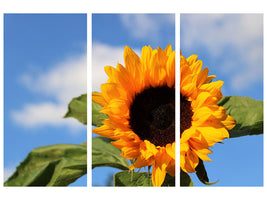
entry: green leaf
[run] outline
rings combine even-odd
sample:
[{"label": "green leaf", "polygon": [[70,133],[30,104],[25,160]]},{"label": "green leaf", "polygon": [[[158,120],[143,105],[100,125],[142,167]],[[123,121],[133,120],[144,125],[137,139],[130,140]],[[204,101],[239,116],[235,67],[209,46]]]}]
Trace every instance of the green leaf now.
[{"label": "green leaf", "polygon": [[224,106],[222,107],[226,108],[226,113],[235,118],[236,122],[236,126],[231,130],[229,131],[230,135],[231,138],[249,135],[253,135],[262,134],[263,132],[263,101],[257,100],[255,100],[249,97],[231,96],[226,96],[221,99],[218,103],[219,106]]},{"label": "green leaf", "polygon": [[98,112],[102,110],[102,106],[92,101],[92,125],[93,125],[98,127],[102,125],[102,121],[108,118],[108,116],[106,114]]},{"label": "green leaf", "polygon": [[216,182],[210,183],[209,180],[204,164],[202,160],[200,159],[199,158],[199,163],[195,169],[196,170],[196,174],[199,180],[206,185],[212,185],[217,183],[219,181],[217,180]]},{"label": "green leaf", "polygon": [[[151,173],[145,172],[136,172],[128,170],[124,170],[126,171],[117,172],[119,173],[114,174],[114,186],[153,186],[151,177]],[[173,177],[168,174],[166,174],[166,176],[162,186],[175,186],[175,177]]]},{"label": "green leaf", "polygon": [[152,186],[151,175],[146,172],[136,172],[128,170],[124,170],[126,171],[117,172],[119,173],[114,174],[114,186]]},{"label": "green leaf", "polygon": [[163,186],[175,186],[175,177],[173,177],[168,174],[167,173],[164,181],[162,185]]},{"label": "green leaf", "polygon": [[195,169],[196,170],[196,174],[199,180],[203,183],[204,183],[204,184],[209,182],[209,180],[204,164],[202,160],[200,159],[199,158],[199,163]]},{"label": "green leaf", "polygon": [[112,140],[102,137],[94,137],[92,140],[92,168],[104,166],[107,166],[116,168],[124,170],[127,170],[129,165],[128,160],[120,156],[121,152],[122,151],[115,147],[110,143]]},{"label": "green leaf", "polygon": [[64,117],[64,118],[71,117],[75,118],[82,123],[86,125],[87,123],[87,94],[84,94],[80,96],[72,99],[68,106],[68,111]]},{"label": "green leaf", "polygon": [[182,170],[180,172],[180,186],[193,186],[193,183],[191,178],[187,173]]},{"label": "green leaf", "polygon": [[87,148],[84,142],[82,145],[66,144],[59,144],[47,146],[39,147],[30,152],[26,158],[17,168],[14,174],[5,182],[4,186],[66,186],[73,182],[82,176],[87,173]]}]

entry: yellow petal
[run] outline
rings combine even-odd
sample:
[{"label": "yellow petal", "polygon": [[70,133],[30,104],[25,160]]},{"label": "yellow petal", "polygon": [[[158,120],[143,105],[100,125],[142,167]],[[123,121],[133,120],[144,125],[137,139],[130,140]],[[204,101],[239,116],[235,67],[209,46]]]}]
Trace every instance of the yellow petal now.
[{"label": "yellow petal", "polygon": [[166,174],[166,167],[164,170],[163,168],[158,166],[159,165],[155,165],[153,166],[152,175],[152,180],[153,186],[158,187],[159,187],[163,184]]},{"label": "yellow petal", "polygon": [[118,139],[118,137],[114,135],[114,129],[106,125],[103,125],[103,126],[95,128],[92,132],[101,136],[106,137],[112,139]]},{"label": "yellow petal", "polygon": [[197,55],[192,55],[186,59],[189,64],[190,65],[191,65],[195,62],[197,61],[198,57]]},{"label": "yellow petal", "polygon": [[153,186],[161,186],[164,181],[166,174],[166,169],[168,165],[171,160],[171,157],[166,153],[164,149],[162,149],[158,154],[155,159],[155,163],[153,167],[152,174],[152,180]]},{"label": "yellow petal", "polygon": [[130,73],[133,77],[133,78],[137,80],[141,80],[141,75],[142,71],[140,59],[137,55],[132,49],[127,46],[126,45],[124,52],[124,56],[125,66],[126,68]]},{"label": "yellow petal", "polygon": [[204,68],[203,71],[202,69],[198,75],[196,85],[198,87],[204,83],[207,79],[207,77],[209,70],[208,68]]},{"label": "yellow petal", "polygon": [[168,45],[167,46],[165,49],[166,54],[169,56],[172,52],[172,46],[170,44]]},{"label": "yellow petal", "polygon": [[232,117],[229,115],[227,115],[227,118],[223,121],[222,122],[227,129],[230,130],[235,127],[236,123],[236,120]]},{"label": "yellow petal", "polygon": [[103,96],[102,97],[102,93],[99,93],[95,92],[93,93],[92,94],[92,101],[96,102],[97,103],[102,106],[106,106],[107,104],[107,103]]}]

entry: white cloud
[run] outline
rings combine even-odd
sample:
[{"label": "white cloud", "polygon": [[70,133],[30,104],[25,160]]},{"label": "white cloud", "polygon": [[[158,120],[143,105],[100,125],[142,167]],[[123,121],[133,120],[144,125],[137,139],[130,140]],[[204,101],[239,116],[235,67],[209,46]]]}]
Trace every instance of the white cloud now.
[{"label": "white cloud", "polygon": [[56,65],[51,67],[49,71],[34,73],[30,73],[22,75],[21,80],[22,84],[24,84],[28,89],[38,93],[41,93],[46,95],[52,97],[61,102],[68,102],[74,97],[86,92],[87,78],[86,80],[87,74],[86,65],[87,61],[86,54],[85,54],[75,57],[68,58],[62,62]]},{"label": "white cloud", "polygon": [[153,40],[157,39],[160,35],[160,31],[166,27],[167,25],[174,24],[175,20],[175,16],[172,14],[121,14],[120,17],[122,23],[132,36],[138,39],[144,39]]},{"label": "white cloud", "polygon": [[16,170],[16,166],[18,166],[20,162],[12,162],[12,164],[10,164],[6,167],[4,167],[4,175],[3,173],[4,177],[4,183],[10,176],[14,175],[13,174]]},{"label": "white cloud", "polygon": [[63,116],[66,114],[67,110],[67,105],[65,104],[57,104],[50,102],[44,102],[42,103],[28,104],[24,106],[22,110],[14,111],[11,112],[11,115],[14,120],[19,124],[25,127],[29,127],[31,128],[41,126],[51,125],[56,126],[69,126],[73,128],[78,128],[82,126],[81,124],[77,122],[77,120],[70,118],[63,119]]},{"label": "white cloud", "polygon": [[263,65],[262,57],[263,55],[263,43],[262,39],[263,29],[263,16],[259,14],[225,14],[227,15],[219,14],[218,15],[212,14],[204,14],[188,15],[186,14],[181,16],[181,25],[182,38],[181,42],[184,48],[193,52],[197,48],[204,47],[214,60],[214,61],[222,60],[216,65],[220,68],[221,72],[227,75],[231,78],[231,88],[234,90],[243,90],[260,81],[262,81]]},{"label": "white cloud", "polygon": [[11,168],[13,169],[9,168],[5,168],[4,171],[4,183],[15,171],[15,169]]},{"label": "white cloud", "polygon": [[65,119],[63,117],[67,111],[68,105],[71,99],[87,92],[86,88],[87,84],[87,79],[86,54],[70,58],[68,58],[59,64],[49,67],[47,71],[31,71],[25,74],[20,77],[20,83],[21,83],[34,94],[41,97],[45,97],[52,100],[46,100],[36,103],[29,103],[23,106],[23,108],[19,110],[11,110],[11,116],[16,123],[24,127],[30,128],[49,125],[50,126],[68,126],[74,129],[84,127],[75,119],[69,118]]},{"label": "white cloud", "polygon": [[[93,42],[92,53],[92,90],[95,91],[100,91],[100,87],[102,83],[106,83],[108,78],[104,70],[104,66],[109,66],[116,67],[117,63],[119,63],[125,66],[124,63],[123,55],[125,46],[120,47],[116,47],[101,43],[97,42],[95,42],[94,44]],[[132,49],[140,56],[141,54],[141,50],[136,49]]]},{"label": "white cloud", "polygon": [[100,86],[101,84],[106,82],[108,78],[104,70],[105,65],[106,66],[111,66],[116,67],[116,66],[118,62],[122,64],[124,61],[123,62],[123,57],[124,47],[114,47],[104,44],[96,42],[92,44],[92,90],[95,91],[100,91]]}]

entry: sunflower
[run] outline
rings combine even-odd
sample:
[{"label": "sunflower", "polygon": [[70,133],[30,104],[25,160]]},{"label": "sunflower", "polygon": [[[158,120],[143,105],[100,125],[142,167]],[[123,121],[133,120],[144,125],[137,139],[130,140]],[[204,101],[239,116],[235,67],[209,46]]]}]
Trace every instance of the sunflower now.
[{"label": "sunflower", "polygon": [[186,173],[196,172],[195,168],[199,165],[200,160],[207,161],[211,161],[207,154],[211,153],[210,147],[226,138],[229,138],[228,130],[232,129],[236,123],[234,118],[226,114],[225,108],[217,105],[218,101],[222,98],[221,88],[223,84],[223,81],[210,82],[217,76],[212,75],[208,76],[209,69],[205,67],[202,71],[202,61],[197,59],[197,55],[192,55],[186,59],[180,52],[180,168]]},{"label": "sunflower", "polygon": [[109,118],[103,121],[103,126],[93,129],[93,133],[115,140],[111,143],[122,151],[121,156],[136,161],[129,167],[131,170],[148,166],[153,166],[152,171],[152,182],[154,186],[161,186],[167,173],[175,177],[175,51],[172,51],[171,45],[168,45],[165,50],[158,48],[153,50],[149,45],[142,48],[141,57],[139,58],[132,49],[126,46],[124,52],[125,67],[118,63],[116,67],[106,66],[105,71],[109,78],[107,83],[101,85],[101,93],[93,93],[92,97],[93,101],[103,106],[101,112],[107,114]]}]

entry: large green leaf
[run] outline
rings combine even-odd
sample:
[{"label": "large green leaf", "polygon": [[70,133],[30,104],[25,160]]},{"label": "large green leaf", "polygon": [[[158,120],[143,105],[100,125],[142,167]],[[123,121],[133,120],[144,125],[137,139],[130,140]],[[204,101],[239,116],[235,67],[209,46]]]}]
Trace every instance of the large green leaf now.
[{"label": "large green leaf", "polygon": [[128,160],[120,156],[121,152],[122,151],[115,147],[110,143],[112,140],[102,137],[98,136],[100,137],[94,137],[92,140],[92,168],[104,166],[107,166],[116,168],[124,170],[127,170],[129,165]]},{"label": "large green leaf", "polygon": [[128,170],[124,170],[126,171],[117,172],[119,173],[114,174],[114,186],[152,186],[151,175],[146,172],[136,172]]},{"label": "large green leaf", "polygon": [[87,173],[87,150],[86,143],[80,145],[68,144],[59,144],[47,146],[40,147],[35,149],[29,153],[25,160],[18,166],[14,174],[5,182],[4,186],[66,186],[73,182],[82,176]]},{"label": "large green leaf", "polygon": [[[136,172],[128,170],[124,170],[126,171],[117,172],[119,173],[114,174],[114,186],[153,186],[151,177],[151,173],[145,172]],[[167,173],[163,184],[161,185],[164,186],[175,186],[175,177],[170,176]]]},{"label": "large green leaf", "polygon": [[231,138],[249,135],[253,135],[262,134],[263,132],[263,101],[255,100],[249,97],[231,96],[226,96],[221,99],[217,104],[226,108],[227,115],[228,114],[236,119],[236,125],[233,129],[229,131],[230,135]]},{"label": "large green leaf", "polygon": [[102,110],[102,106],[92,101],[92,125],[93,125],[98,127],[102,125],[102,121],[108,118],[108,116],[106,114],[98,112]]},{"label": "large green leaf", "polygon": [[64,118],[71,117],[75,118],[82,123],[86,125],[87,123],[87,94],[84,94],[80,96],[72,99],[68,106],[68,111],[64,117]]},{"label": "large green leaf", "polygon": [[193,186],[193,183],[191,178],[187,173],[182,170],[180,172],[180,186]]}]

